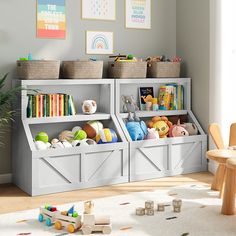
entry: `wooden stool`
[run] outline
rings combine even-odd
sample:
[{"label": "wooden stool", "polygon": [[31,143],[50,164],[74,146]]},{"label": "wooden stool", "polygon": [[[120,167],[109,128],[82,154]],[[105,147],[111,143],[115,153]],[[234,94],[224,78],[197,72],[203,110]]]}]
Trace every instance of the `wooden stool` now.
[{"label": "wooden stool", "polygon": [[226,174],[224,190],[223,198],[223,202],[222,206],[221,213],[225,215],[234,215],[235,213],[235,202],[236,184],[236,160],[234,159],[228,159],[226,163]]}]

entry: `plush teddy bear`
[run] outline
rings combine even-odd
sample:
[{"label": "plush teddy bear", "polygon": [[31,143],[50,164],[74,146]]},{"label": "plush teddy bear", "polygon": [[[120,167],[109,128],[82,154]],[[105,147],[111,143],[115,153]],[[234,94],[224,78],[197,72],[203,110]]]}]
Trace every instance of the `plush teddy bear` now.
[{"label": "plush teddy bear", "polygon": [[163,116],[162,117],[156,116],[157,117],[153,117],[152,120],[147,122],[148,129],[149,128],[154,128],[158,131],[160,139],[161,138],[165,138],[168,136],[169,128],[172,126],[172,122],[169,121],[167,117]]}]

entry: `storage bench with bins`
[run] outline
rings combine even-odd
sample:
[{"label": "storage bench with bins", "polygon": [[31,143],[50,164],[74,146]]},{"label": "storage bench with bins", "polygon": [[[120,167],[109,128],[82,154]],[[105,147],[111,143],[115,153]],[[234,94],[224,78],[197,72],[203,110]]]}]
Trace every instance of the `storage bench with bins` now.
[{"label": "storage bench with bins", "polygon": [[[202,171],[207,171],[207,162],[205,156],[207,145],[207,137],[191,110],[190,102],[191,104],[191,79],[187,78],[174,79],[168,78],[170,79],[152,79],[122,80],[116,80],[116,114],[125,135],[129,144],[129,165],[130,181],[135,181],[176,175]],[[132,141],[132,140],[125,126],[125,121],[128,117],[128,114],[122,112],[122,108],[123,104],[121,100],[121,95],[133,95],[136,100],[137,104],[139,104],[139,87],[153,87],[156,94],[161,84],[162,85],[170,83],[175,83],[183,85],[184,89],[184,109],[180,110],[162,111],[164,110],[154,111],[138,111],[137,113],[140,118],[145,121],[150,119],[155,116],[165,116],[169,117],[178,116],[182,116],[187,117],[188,121],[195,123],[198,129],[198,135],[184,137],[166,138],[155,140]]]},{"label": "storage bench with bins", "polygon": [[[41,80],[27,80],[18,82],[21,86],[30,89],[36,89],[43,93],[64,93],[73,95],[76,106],[77,114],[73,116],[50,117],[34,118],[27,118],[26,114],[27,102],[27,91],[22,91],[19,107],[21,107],[21,116],[17,118],[14,129],[13,148],[13,182],[26,192],[32,196],[92,187],[128,182],[128,144],[117,120],[114,114],[114,80],[99,79],[97,80],[49,80],[45,81]],[[86,146],[58,149],[36,150],[33,140],[36,134],[41,131],[47,132],[50,140],[56,137],[62,130],[70,130],[75,126],[81,126],[89,120],[97,120],[102,122],[105,127],[113,128],[118,136],[118,142],[110,144],[102,144],[91,146]],[[91,115],[83,115],[81,108],[82,101],[87,99],[92,99],[96,101],[98,106],[98,113]]]}]

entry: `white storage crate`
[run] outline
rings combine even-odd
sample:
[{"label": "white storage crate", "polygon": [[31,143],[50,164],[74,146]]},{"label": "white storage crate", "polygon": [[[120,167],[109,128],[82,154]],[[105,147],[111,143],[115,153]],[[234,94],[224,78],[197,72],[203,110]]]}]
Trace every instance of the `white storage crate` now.
[{"label": "white storage crate", "polygon": [[[56,93],[61,92],[70,94],[74,96],[77,107],[78,114],[73,116],[61,117],[26,118],[27,96],[26,91],[23,91],[21,97],[21,117],[18,117],[15,128],[15,139],[13,143],[13,182],[22,189],[32,196],[85,188],[128,182],[128,144],[117,120],[114,114],[114,80],[61,80],[56,82],[51,80],[46,82],[42,81],[28,81],[21,81],[20,84],[24,87],[32,89],[39,89],[44,93]],[[107,127],[114,129],[117,134],[119,140],[117,143],[59,149],[36,150],[33,139],[38,132],[42,131],[46,131],[51,139],[58,136],[60,132],[67,129],[70,130],[75,126],[81,126],[89,120],[99,120]],[[93,115],[84,115],[81,111],[81,104],[84,99],[93,99],[97,101],[98,107],[98,112]]]},{"label": "white storage crate", "polygon": [[[130,181],[135,181],[162,177],[202,171],[207,171],[207,162],[205,156],[207,145],[207,137],[203,130],[194,116],[190,109],[190,102],[191,95],[190,91],[191,85],[191,81],[189,78],[177,79],[168,79],[145,79],[133,81],[134,80],[116,80],[116,116],[117,116],[121,126],[129,143],[129,157],[130,177]],[[139,92],[138,94],[139,87],[153,87],[157,94],[159,86],[168,83],[176,83],[184,85],[184,110],[160,111],[141,111],[137,112],[138,116],[143,120],[151,119],[154,116],[163,116],[188,115],[189,122],[193,122],[198,126],[199,134],[194,136],[173,138],[167,138],[155,140],[132,141],[125,125],[125,121],[128,117],[128,114],[122,112],[122,106],[121,95],[133,95],[139,105]]]}]

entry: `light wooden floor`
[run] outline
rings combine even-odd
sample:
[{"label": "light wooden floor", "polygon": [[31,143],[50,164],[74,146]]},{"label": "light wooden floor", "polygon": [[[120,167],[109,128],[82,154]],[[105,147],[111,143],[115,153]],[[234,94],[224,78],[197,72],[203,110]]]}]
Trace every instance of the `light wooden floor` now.
[{"label": "light wooden floor", "polygon": [[73,202],[83,201],[85,200],[117,195],[130,193],[135,192],[147,191],[154,190],[161,187],[169,187],[181,185],[186,184],[198,184],[202,183],[206,184],[210,184],[212,180],[212,174],[205,172],[197,173],[179,176],[158,179],[146,181],[129,183],[104,187],[81,190],[55,194],[45,196],[31,197],[15,186],[11,184],[5,185],[0,185],[0,214],[22,210],[38,208],[40,206],[49,203],[54,205],[58,205]]}]

